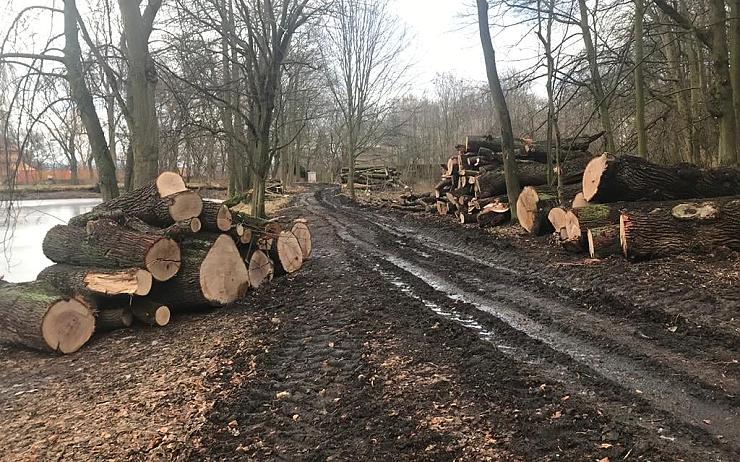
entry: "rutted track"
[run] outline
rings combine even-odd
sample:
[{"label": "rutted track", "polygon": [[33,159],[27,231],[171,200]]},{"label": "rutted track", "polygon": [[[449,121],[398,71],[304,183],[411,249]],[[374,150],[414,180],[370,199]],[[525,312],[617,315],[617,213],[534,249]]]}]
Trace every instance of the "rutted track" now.
[{"label": "rutted track", "polygon": [[580,303],[555,292],[534,291],[531,278],[523,278],[518,270],[487,259],[448,248],[445,243],[435,241],[412,225],[399,223],[391,217],[345,204],[335,190],[323,189],[305,203],[311,212],[328,220],[342,239],[362,253],[378,260],[378,270],[412,296],[422,300],[437,314],[453,319],[497,345],[499,349],[515,359],[539,368],[544,376],[556,378],[576,393],[602,401],[605,409],[616,415],[624,411],[624,406],[637,404],[637,412],[628,418],[665,435],[681,434],[701,445],[717,444],[716,458],[732,460],[724,450],[737,454],[740,449],[740,430],[737,399],[738,383],[736,377],[726,376],[705,358],[666,348],[639,335],[639,330],[616,322],[614,317],[588,312]]}]

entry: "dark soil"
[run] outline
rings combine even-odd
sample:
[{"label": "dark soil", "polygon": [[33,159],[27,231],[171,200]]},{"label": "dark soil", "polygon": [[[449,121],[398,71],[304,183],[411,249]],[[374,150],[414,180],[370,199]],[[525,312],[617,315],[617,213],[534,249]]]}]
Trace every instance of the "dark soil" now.
[{"label": "dark soil", "polygon": [[635,265],[616,259],[594,264],[560,252],[543,241],[517,235],[495,236],[432,216],[414,216],[353,206],[326,187],[299,195],[283,214],[308,218],[316,251],[299,274],[277,280],[233,307],[208,313],[176,317],[168,328],[121,331],[98,338],[76,355],[60,358],[3,347],[0,354],[0,460],[319,460],[686,461],[737,460],[740,455],[738,428],[738,317],[740,309],[737,256],[692,257]]}]

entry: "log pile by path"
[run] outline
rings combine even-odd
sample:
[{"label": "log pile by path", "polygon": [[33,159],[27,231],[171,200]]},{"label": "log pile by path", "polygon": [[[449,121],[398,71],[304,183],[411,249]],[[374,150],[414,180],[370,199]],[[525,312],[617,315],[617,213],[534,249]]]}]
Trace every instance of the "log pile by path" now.
[{"label": "log pile by path", "polygon": [[[539,142],[518,143],[516,160],[522,191],[517,202],[518,222],[527,232],[536,236],[553,235],[555,241],[567,251],[588,254],[592,258],[605,258],[616,254],[635,260],[642,260],[692,252],[706,253],[725,248],[740,251],[740,170],[731,168],[704,169],[690,164],[663,166],[632,155],[614,156],[606,154],[594,157],[584,151],[599,135],[567,140],[562,145],[573,147],[574,151],[565,151],[560,169],[563,187],[559,190],[548,183],[547,160]],[[441,215],[453,215],[462,224],[477,224],[484,228],[509,223],[510,216],[499,141],[491,137],[468,137],[465,151],[451,157],[443,168],[442,180],[434,187],[435,211]],[[394,207],[413,212],[424,212],[430,209],[424,195],[406,193]],[[551,183],[557,180],[553,171]]]},{"label": "log pile by path", "polygon": [[[403,185],[400,180],[400,174],[395,167],[379,166],[370,166],[368,167],[356,167],[354,173],[354,185],[355,189],[370,190],[374,190],[393,189]],[[343,185],[349,182],[349,168],[342,168],[340,176]]]},{"label": "log pile by path", "polygon": [[34,282],[15,284],[0,281],[0,342],[17,344],[41,350],[71,353],[82,347],[94,333],[129,327],[135,322],[153,326],[167,326],[172,314],[208,307],[220,307],[232,303],[273,278],[298,271],[311,253],[311,235],[305,220],[289,222],[259,219],[233,211],[222,203],[204,201],[196,192],[188,190],[179,174],[166,171],[151,184],[96,206],[91,212],[72,218],[68,225],[57,225],[49,231],[43,241],[43,253],[56,264],[43,270]]}]

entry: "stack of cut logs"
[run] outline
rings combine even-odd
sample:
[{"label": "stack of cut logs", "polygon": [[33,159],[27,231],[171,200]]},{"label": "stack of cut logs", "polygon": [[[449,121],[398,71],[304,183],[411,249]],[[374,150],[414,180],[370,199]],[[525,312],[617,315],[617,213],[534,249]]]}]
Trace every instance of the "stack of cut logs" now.
[{"label": "stack of cut logs", "polygon": [[[384,166],[372,166],[368,167],[356,167],[354,173],[354,184],[355,189],[373,190],[392,189],[401,186],[400,178],[400,174],[396,168]],[[340,177],[343,184],[347,184],[349,180],[349,168],[343,168]]]},{"label": "stack of cut logs", "polygon": [[[447,164],[442,166],[443,170],[442,181],[435,186],[436,208],[440,215],[454,214],[462,224],[477,223],[482,227],[496,226],[509,222],[510,216],[503,165],[501,140],[488,136],[471,136],[466,139],[465,151],[449,158]],[[542,143],[529,140],[519,140],[516,144],[516,163],[521,186],[538,186],[543,197],[556,198],[555,191],[551,188],[540,188],[554,178],[557,172],[555,168],[548,172],[546,149]],[[600,134],[563,140],[561,144],[562,162],[560,166],[562,181],[565,186],[564,192],[569,204],[575,200],[580,187],[581,178],[590,157],[587,151],[591,143],[604,135]],[[527,222],[525,227],[530,231],[540,233],[546,226],[547,218]]]},{"label": "stack of cut logs", "polygon": [[72,218],[68,225],[57,225],[48,232],[43,242],[43,253],[56,264],[43,270],[35,282],[16,284],[0,283],[0,342],[19,344],[38,349],[70,353],[76,351],[88,341],[93,333],[131,326],[134,320],[153,326],[164,326],[169,322],[170,314],[210,306],[215,307],[227,305],[244,296],[249,288],[256,288],[276,276],[298,271],[311,252],[311,235],[304,220],[289,222],[257,219],[231,210],[221,203],[205,201],[194,191],[188,190],[178,173],[165,172],[149,185],[98,205],[91,212]]},{"label": "stack of cut logs", "polygon": [[729,168],[704,169],[688,164],[661,166],[635,156],[613,156],[605,154],[591,159],[584,172],[582,194],[584,200],[573,203],[570,207],[552,206],[538,195],[539,191],[533,188],[524,192],[518,203],[527,211],[536,209],[547,215],[558,240],[568,250],[589,253],[592,258],[602,258],[617,254],[621,254],[633,260],[642,260],[690,252],[711,252],[721,248],[740,250],[740,170]]}]

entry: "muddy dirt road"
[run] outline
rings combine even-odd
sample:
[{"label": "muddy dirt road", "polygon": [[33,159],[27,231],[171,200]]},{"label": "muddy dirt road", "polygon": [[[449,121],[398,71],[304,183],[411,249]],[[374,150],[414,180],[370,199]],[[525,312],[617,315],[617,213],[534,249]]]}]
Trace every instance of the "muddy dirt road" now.
[{"label": "muddy dirt road", "polygon": [[[178,316],[167,334],[151,328],[134,337],[124,331],[102,337],[75,357],[50,360],[35,353],[0,350],[0,460],[49,459],[51,455],[80,460],[391,460],[735,461],[740,457],[740,375],[738,368],[738,297],[731,278],[703,278],[702,263],[684,262],[683,284],[705,286],[699,297],[682,290],[651,290],[657,270],[592,268],[569,261],[555,267],[544,266],[522,250],[480,232],[351,205],[332,188],[322,186],[297,197],[285,214],[307,217],[313,234],[315,255],[289,283],[276,283],[228,309],[201,316]],[[54,419],[87,402],[87,408],[73,422],[49,423]],[[693,306],[694,320],[675,314],[683,303]],[[58,404],[67,395],[72,403]],[[14,394],[32,387],[33,393]]]}]

